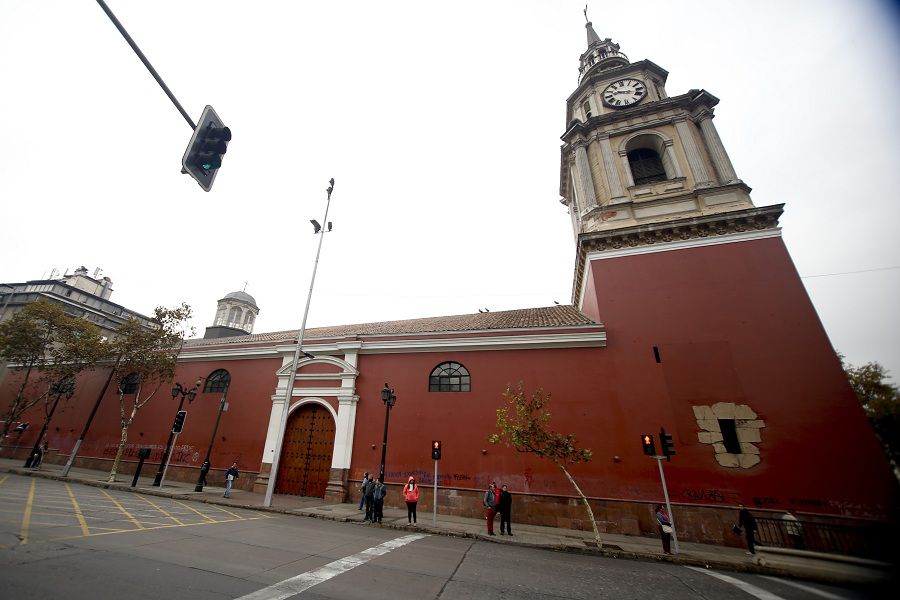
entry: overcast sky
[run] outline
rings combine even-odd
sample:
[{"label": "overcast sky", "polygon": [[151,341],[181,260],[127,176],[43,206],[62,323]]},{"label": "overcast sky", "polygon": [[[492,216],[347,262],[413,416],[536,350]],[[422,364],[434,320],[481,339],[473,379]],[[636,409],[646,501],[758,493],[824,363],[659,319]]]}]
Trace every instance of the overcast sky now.
[{"label": "overcast sky", "polygon": [[[577,85],[578,57],[586,48],[582,0],[436,2],[108,0],[109,5],[193,119],[210,103],[234,133],[212,192],[206,193],[179,168],[191,130],[94,0],[3,0],[0,4],[0,197],[2,208],[0,281],[17,283],[83,265],[113,279],[113,301],[147,314],[157,305],[191,304],[198,336],[212,322],[218,298],[245,285],[261,309],[255,333],[297,328],[301,320],[317,245],[308,219],[323,219],[328,178],[336,179],[329,218],[335,226],[324,242],[308,323],[311,327],[570,303],[575,248],[569,218],[559,200],[559,149],[565,125],[565,100]],[[899,378],[900,202],[896,177],[900,160],[900,36],[892,3],[859,0],[723,1],[645,2],[594,2],[588,11],[598,35],[614,39],[632,61],[650,59],[670,72],[666,89],[671,96],[702,87],[721,99],[715,123],[739,175],[750,187],[756,206],[784,203],[783,237],[835,348],[855,364],[879,360]]]}]

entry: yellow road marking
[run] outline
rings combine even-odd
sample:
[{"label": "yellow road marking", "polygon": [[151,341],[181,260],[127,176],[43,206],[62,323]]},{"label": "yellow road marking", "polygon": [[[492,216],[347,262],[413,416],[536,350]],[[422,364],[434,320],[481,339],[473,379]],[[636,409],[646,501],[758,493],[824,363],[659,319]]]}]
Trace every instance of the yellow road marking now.
[{"label": "yellow road marking", "polygon": [[104,494],[136,527],[140,529],[145,529],[145,527],[136,519],[114,498],[110,494],[104,490],[99,490]]},{"label": "yellow road marking", "polygon": [[[143,531],[149,531],[159,529],[182,527],[200,526],[204,525],[224,523],[229,523],[238,521],[253,520],[259,520],[256,518],[238,518],[236,519],[228,519],[219,521],[192,523],[182,525],[170,524],[142,528]],[[118,530],[96,533],[92,533],[88,536],[71,536],[56,538],[49,541],[62,541],[84,537],[95,537],[122,533],[135,532],[135,529],[129,529],[125,530]],[[271,517],[258,517],[261,518],[273,518]],[[95,527],[94,529],[103,529]]]},{"label": "yellow road marking", "polygon": [[184,504],[184,503],[179,501],[175,501],[176,503],[208,520],[210,522],[217,522],[216,520],[201,512],[188,505]]},{"label": "yellow road marking", "polygon": [[0,485],[1,485],[8,479],[9,475],[8,474],[0,478]]},{"label": "yellow road marking", "polygon": [[220,506],[216,505],[214,508],[221,511],[226,513],[234,517],[239,520],[241,519],[245,519],[246,518],[225,509]]},{"label": "yellow road marking", "polygon": [[82,531],[83,535],[88,536],[90,532],[83,514],[79,505],[68,483],[65,483],[65,488],[70,498],[77,518]]},{"label": "yellow road marking", "polygon": [[30,487],[20,532],[20,544],[22,545],[27,544],[32,507],[36,484],[36,480],[32,479]]}]

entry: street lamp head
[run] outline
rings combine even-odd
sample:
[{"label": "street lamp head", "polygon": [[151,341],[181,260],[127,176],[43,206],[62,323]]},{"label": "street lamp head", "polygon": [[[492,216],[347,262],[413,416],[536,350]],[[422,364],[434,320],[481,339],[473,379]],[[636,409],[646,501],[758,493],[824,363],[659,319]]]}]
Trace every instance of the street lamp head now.
[{"label": "street lamp head", "polygon": [[187,394],[187,396],[189,403],[189,404],[193,402],[196,397],[197,393],[197,392],[196,388],[192,388]]},{"label": "street lamp head", "polygon": [[310,222],[313,225],[314,229],[314,234],[318,234],[321,230],[321,226],[316,219],[311,219]]},{"label": "street lamp head", "polygon": [[181,384],[179,383],[174,383],[176,384],[172,387],[171,394],[173,398],[177,398],[180,393],[181,393],[182,389]]},{"label": "street lamp head", "polygon": [[199,389],[202,383],[203,377],[198,377],[194,385],[194,389]]},{"label": "street lamp head", "polygon": [[388,403],[390,400],[392,393],[391,389],[386,382],[384,387],[381,391],[381,398],[383,402]]}]

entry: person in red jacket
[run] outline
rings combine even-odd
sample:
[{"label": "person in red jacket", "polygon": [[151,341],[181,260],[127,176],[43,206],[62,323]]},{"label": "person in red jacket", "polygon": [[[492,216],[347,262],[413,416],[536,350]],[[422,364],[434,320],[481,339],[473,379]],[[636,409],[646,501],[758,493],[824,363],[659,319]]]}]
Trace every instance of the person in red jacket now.
[{"label": "person in red jacket", "polygon": [[403,489],[403,496],[406,502],[408,513],[408,520],[410,525],[416,525],[416,509],[419,496],[419,489],[415,482],[414,478],[411,476]]}]

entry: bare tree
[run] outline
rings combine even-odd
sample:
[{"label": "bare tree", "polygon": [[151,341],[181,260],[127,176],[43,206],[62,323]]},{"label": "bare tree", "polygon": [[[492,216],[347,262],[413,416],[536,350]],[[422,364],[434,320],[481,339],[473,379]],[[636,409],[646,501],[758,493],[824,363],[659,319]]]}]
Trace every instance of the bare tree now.
[{"label": "bare tree", "polygon": [[593,528],[594,538],[598,548],[602,548],[602,543],[594,515],[588,500],[568,470],[568,466],[581,462],[589,462],[592,457],[591,449],[579,448],[574,434],[563,435],[550,429],[549,424],[551,417],[548,407],[551,397],[549,393],[545,395],[540,388],[528,397],[521,382],[515,391],[509,385],[502,396],[505,405],[496,410],[496,425],[500,432],[488,436],[487,441],[492,444],[504,443],[520,452],[534,454],[539,457],[550,460],[559,467],[582,499]]},{"label": "bare tree", "polygon": [[[186,333],[185,329],[187,320],[191,317],[191,309],[186,303],[172,309],[157,307],[151,320],[155,327],[148,329],[136,320],[128,320],[118,328],[116,339],[112,342],[113,353],[120,357],[115,369],[120,381],[118,389],[120,426],[120,440],[108,480],[115,483],[118,468],[127,445],[128,429],[138,413],[157,393],[163,384],[171,380],[174,375],[177,357]],[[137,389],[133,392],[121,381],[122,377],[137,377]]]}]

